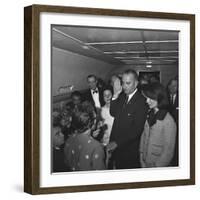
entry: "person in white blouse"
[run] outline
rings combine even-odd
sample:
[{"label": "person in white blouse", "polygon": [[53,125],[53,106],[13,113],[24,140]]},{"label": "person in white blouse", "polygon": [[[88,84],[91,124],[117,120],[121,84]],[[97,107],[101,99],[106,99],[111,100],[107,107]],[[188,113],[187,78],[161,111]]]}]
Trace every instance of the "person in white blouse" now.
[{"label": "person in white blouse", "polygon": [[108,87],[103,90],[103,96],[105,103],[106,104],[102,107],[101,111],[101,115],[103,119],[104,123],[105,124],[107,125],[107,129],[105,131],[102,142],[105,146],[109,143],[110,136],[111,132],[114,119],[110,114],[110,103],[113,95],[112,94],[112,89]]}]

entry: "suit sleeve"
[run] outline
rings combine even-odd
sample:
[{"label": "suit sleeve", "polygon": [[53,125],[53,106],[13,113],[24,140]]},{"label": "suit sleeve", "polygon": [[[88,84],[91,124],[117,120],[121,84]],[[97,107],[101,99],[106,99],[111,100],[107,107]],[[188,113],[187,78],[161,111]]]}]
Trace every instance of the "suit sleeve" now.
[{"label": "suit sleeve", "polygon": [[118,98],[114,100],[111,101],[110,110],[110,115],[114,117],[116,117],[116,116],[120,111],[120,109],[122,105],[122,98],[123,98],[121,94],[120,94]]},{"label": "suit sleeve", "polygon": [[164,167],[169,165],[173,157],[174,153],[175,144],[176,136],[176,125],[174,121],[169,119],[165,122],[163,131],[164,135],[164,140],[165,140],[164,144],[164,148],[162,153],[160,157],[155,164],[157,168],[158,167]]},{"label": "suit sleeve", "polygon": [[144,129],[144,125],[146,120],[147,112],[147,107],[145,103],[145,100],[141,99],[138,99],[137,106],[136,104],[137,109],[135,111],[134,115],[134,119],[132,123],[131,127],[128,127],[129,130],[126,130],[130,133],[126,135],[127,136],[119,139],[121,140],[116,141],[117,144],[119,148],[119,146],[123,146],[132,141],[136,139],[140,139],[142,133]]}]

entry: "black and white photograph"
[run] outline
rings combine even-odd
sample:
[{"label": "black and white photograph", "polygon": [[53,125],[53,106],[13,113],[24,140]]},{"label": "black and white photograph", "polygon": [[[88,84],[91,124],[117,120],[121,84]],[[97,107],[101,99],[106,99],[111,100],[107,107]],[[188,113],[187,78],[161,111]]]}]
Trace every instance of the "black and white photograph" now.
[{"label": "black and white photograph", "polygon": [[51,173],[91,171],[96,170],[124,170],[168,167],[172,168],[179,167],[179,122],[179,88],[179,30],[162,30],[130,28],[84,26],[76,26],[61,24],[51,24],[51,31],[51,153]]},{"label": "black and white photograph", "polygon": [[25,56],[25,128],[26,132],[25,137],[25,191],[32,194],[90,191],[184,185],[191,185],[195,183],[195,111],[195,83],[194,59],[195,21],[194,15],[173,13],[162,13],[131,10],[124,10],[33,5],[25,9]]}]

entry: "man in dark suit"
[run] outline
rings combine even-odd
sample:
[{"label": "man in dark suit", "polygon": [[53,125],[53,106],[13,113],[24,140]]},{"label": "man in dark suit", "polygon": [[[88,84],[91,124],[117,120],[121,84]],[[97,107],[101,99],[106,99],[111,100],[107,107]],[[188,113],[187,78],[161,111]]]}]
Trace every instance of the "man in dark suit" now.
[{"label": "man in dark suit", "polygon": [[175,151],[174,156],[171,163],[172,166],[178,166],[178,160],[179,158],[178,153],[179,155],[178,150],[179,146],[178,141],[179,136],[178,125],[178,113],[179,109],[178,86],[178,79],[176,78],[174,78],[170,80],[167,87],[169,103],[169,107],[168,109],[170,113],[174,119],[176,123],[177,127],[177,134],[176,138]]},{"label": "man in dark suit", "polygon": [[[146,118],[147,112],[147,107],[145,99],[137,89],[138,82],[138,78],[137,73],[133,70],[128,70],[123,73],[122,78],[122,87],[121,89],[120,83],[116,82],[114,84],[114,95],[111,104],[110,111],[111,115],[115,118],[112,129],[110,140],[111,142],[108,144],[107,149],[108,152],[112,152],[112,159],[117,169],[124,169],[139,168],[140,166],[139,153],[139,149],[140,139],[144,126]],[[120,90],[123,89],[123,94]]]},{"label": "man in dark suit", "polygon": [[178,82],[177,78],[174,78],[170,80],[168,86],[168,91],[169,107],[169,111],[173,117],[177,124],[178,120]]},{"label": "man in dark suit", "polygon": [[92,74],[93,75],[88,75],[87,80],[87,81],[89,88],[86,92],[84,96],[84,99],[89,101],[93,104],[95,108],[100,108],[104,105],[103,94],[102,88],[98,87],[97,88],[98,83],[97,78],[96,76]]}]

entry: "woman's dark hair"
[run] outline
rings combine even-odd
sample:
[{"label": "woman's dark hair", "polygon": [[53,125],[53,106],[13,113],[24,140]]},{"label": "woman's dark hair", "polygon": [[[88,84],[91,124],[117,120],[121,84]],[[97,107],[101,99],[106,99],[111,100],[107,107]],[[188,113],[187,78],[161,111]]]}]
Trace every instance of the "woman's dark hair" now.
[{"label": "woman's dark hair", "polygon": [[146,85],[142,88],[142,92],[144,96],[157,101],[158,103],[158,108],[161,109],[167,109],[168,105],[168,100],[166,91],[163,85],[159,83],[152,83],[147,85]]},{"label": "woman's dark hair", "polygon": [[113,89],[110,85],[106,85],[103,89],[103,92],[106,90],[112,91],[111,92],[113,96]]}]

